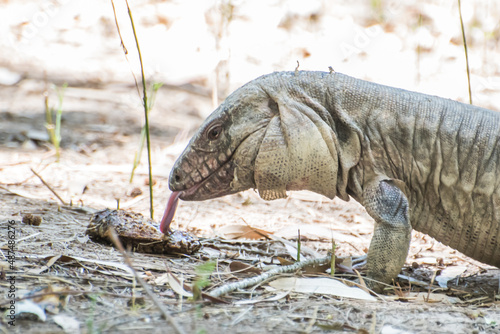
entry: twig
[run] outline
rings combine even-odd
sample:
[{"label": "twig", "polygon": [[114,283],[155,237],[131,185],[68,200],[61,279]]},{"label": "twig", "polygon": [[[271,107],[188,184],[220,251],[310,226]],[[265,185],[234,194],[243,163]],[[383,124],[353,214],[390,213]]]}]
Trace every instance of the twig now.
[{"label": "twig", "polygon": [[[134,23],[131,10],[129,6],[128,1],[125,1],[127,7],[128,13],[132,27],[140,62],[142,80],[143,92],[143,103],[145,114],[145,122],[144,126],[146,133],[146,137],[148,161],[149,181],[150,203],[150,215],[152,219],[154,218],[153,195],[152,167],[151,160],[151,149],[149,129],[149,107],[147,93],[146,82],[142,57],[141,53]],[[120,30],[117,18],[116,11],[113,0],[110,1],[112,5],[114,14],[115,22],[119,36],[121,45],[125,55],[126,61],[130,64],[128,57],[128,51],[124,44],[122,36]],[[136,78],[135,73],[131,70],[135,83],[138,94],[140,95],[139,85]]]},{"label": "twig", "polygon": [[427,298],[425,298],[425,302],[429,302],[429,300],[431,292],[432,285],[433,285],[437,274],[437,270],[435,270],[432,277],[431,281],[428,287],[428,291]]},{"label": "twig", "polygon": [[145,75],[141,52],[137,35],[133,19],[131,10],[129,6],[128,0],[126,0],[127,9],[133,31],[134,38],[135,40],[140,62],[142,80],[143,90],[143,100],[145,121],[146,139],[147,147],[149,179],[150,203],[150,215],[153,220],[154,218],[153,193],[152,166],[151,159],[151,148],[149,128],[149,107],[147,95],[147,91]]},{"label": "twig", "polygon": [[67,205],[67,204],[55,191],[42,177],[31,168],[30,169],[40,180],[57,198],[63,205]]},{"label": "twig", "polygon": [[113,0],[111,0],[115,21],[115,22],[120,40],[120,44],[125,55],[126,61],[128,62],[132,75],[134,79],[138,95],[140,96],[139,86],[137,80],[136,76],[133,70],[127,55],[128,55],[128,51],[123,41],[117,18],[116,11]]},{"label": "twig", "polygon": [[460,21],[463,40],[465,54],[466,64],[467,75],[468,85],[469,99],[469,103],[472,104],[472,94],[471,89],[470,74],[470,70],[468,56],[468,51],[465,33],[461,10],[461,2],[462,1],[458,0],[458,6]]},{"label": "twig", "polygon": [[132,272],[136,280],[142,287],[148,296],[160,311],[165,319],[172,325],[177,333],[183,334],[184,332],[174,319],[163,306],[161,303],[151,291],[149,287],[138,273],[133,267],[132,261],[126,252],[116,233],[114,229],[110,229],[109,237],[115,246],[119,251],[123,257],[126,263]]},{"label": "twig", "polygon": [[293,272],[306,266],[313,265],[321,265],[330,263],[331,256],[327,256],[322,258],[318,258],[301,262],[297,262],[291,265],[279,267],[257,276],[249,278],[236,282],[221,286],[213,290],[210,294],[213,297],[218,297],[234,291],[238,289],[246,288],[257,284],[267,280],[272,277],[282,273],[288,273]]}]

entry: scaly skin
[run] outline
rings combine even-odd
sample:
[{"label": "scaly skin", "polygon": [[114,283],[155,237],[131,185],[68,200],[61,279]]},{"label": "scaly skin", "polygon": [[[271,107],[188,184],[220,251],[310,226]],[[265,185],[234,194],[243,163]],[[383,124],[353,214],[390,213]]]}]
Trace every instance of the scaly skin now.
[{"label": "scaly skin", "polygon": [[[399,274],[407,256],[412,228],[423,232],[479,261],[500,267],[500,113],[441,98],[370,83],[337,73],[311,72],[278,72],[255,79],[234,92],[209,116],[175,164],[170,176],[170,187],[182,200],[205,200],[255,188],[264,200],[286,197],[286,190],[311,190],[332,199],[336,196],[348,201],[350,195],[364,206],[376,222],[367,260],[367,277],[388,284]],[[172,206],[168,206],[161,231],[168,230],[172,214]],[[372,288],[381,289],[380,285],[371,282]]]}]

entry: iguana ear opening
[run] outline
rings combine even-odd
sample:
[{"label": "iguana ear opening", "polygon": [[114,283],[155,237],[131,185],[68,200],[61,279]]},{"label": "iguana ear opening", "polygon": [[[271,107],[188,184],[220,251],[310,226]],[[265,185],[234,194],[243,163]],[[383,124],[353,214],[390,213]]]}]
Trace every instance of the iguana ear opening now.
[{"label": "iguana ear opening", "polygon": [[334,198],[336,194],[336,189],[338,165],[338,158],[336,137],[332,129],[321,119],[317,113],[308,106],[293,99],[287,98],[288,104],[276,98],[279,114],[272,118],[267,127],[266,132],[255,161],[255,183],[261,197],[266,200],[271,200],[279,198],[286,198],[286,190],[308,190],[322,194],[329,198]]}]

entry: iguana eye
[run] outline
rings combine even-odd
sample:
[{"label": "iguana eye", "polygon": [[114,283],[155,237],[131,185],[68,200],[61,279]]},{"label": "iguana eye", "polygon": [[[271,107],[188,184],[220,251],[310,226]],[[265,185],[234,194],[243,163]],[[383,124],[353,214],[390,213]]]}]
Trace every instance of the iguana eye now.
[{"label": "iguana eye", "polygon": [[219,124],[217,124],[208,129],[207,134],[207,138],[211,141],[215,140],[219,137],[222,132],[222,126]]}]

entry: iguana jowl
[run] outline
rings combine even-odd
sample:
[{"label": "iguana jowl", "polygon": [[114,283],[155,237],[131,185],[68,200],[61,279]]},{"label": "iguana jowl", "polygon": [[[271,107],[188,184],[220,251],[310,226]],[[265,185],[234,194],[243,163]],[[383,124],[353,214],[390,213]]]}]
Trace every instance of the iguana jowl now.
[{"label": "iguana jowl", "polygon": [[363,205],[376,222],[367,260],[367,277],[388,283],[399,274],[407,256],[412,229],[425,233],[481,262],[500,267],[500,113],[450,100],[372,83],[337,73],[311,72],[276,72],[257,78],[235,91],[208,117],[175,164],[170,176],[170,187],[173,193],[161,224],[162,232],[168,231],[178,198],[185,200],[205,200],[255,188],[263,199],[269,200],[286,197],[286,190],[311,190],[332,199],[336,196],[347,201],[350,196]]}]

